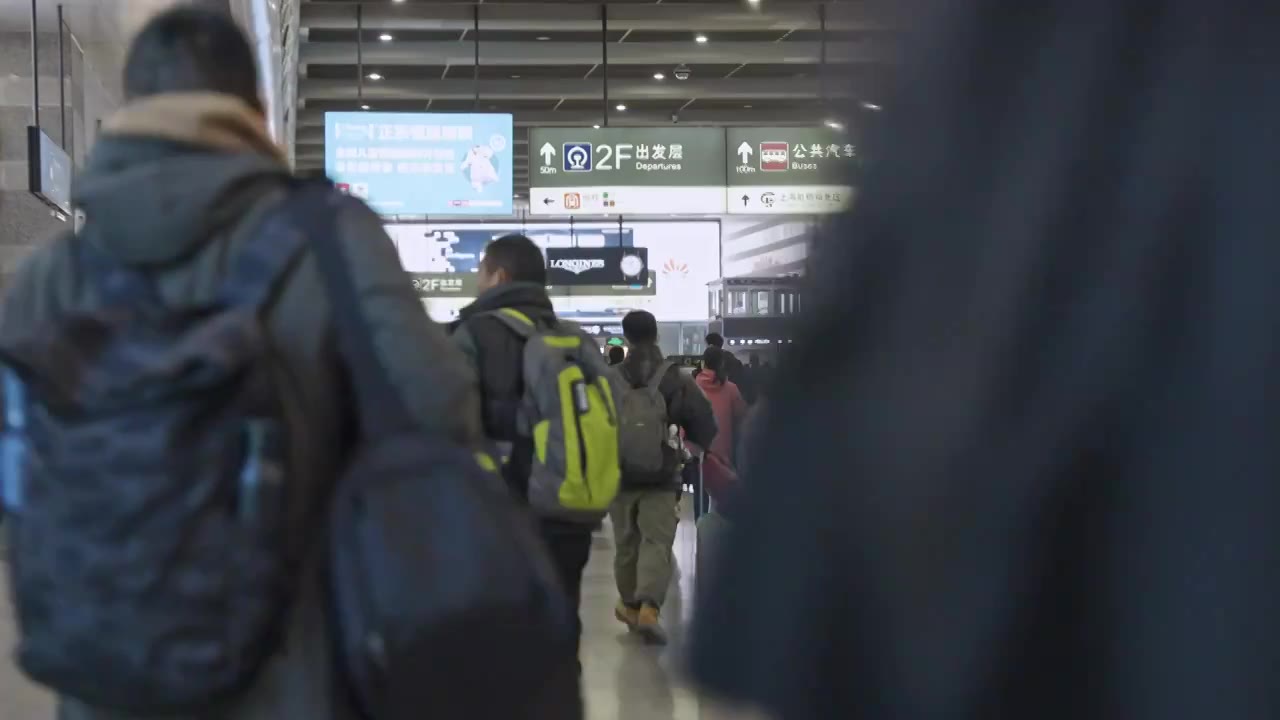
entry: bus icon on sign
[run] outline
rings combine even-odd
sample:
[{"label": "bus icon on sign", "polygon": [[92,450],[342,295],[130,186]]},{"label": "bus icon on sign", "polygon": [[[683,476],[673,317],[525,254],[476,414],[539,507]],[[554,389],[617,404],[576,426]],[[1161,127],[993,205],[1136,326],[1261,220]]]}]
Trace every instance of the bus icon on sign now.
[{"label": "bus icon on sign", "polygon": [[759,157],[760,169],[766,172],[786,171],[789,166],[789,142],[761,142],[759,146],[760,153]]},{"label": "bus icon on sign", "polygon": [[563,167],[566,172],[592,172],[592,143],[569,142],[563,144]]}]

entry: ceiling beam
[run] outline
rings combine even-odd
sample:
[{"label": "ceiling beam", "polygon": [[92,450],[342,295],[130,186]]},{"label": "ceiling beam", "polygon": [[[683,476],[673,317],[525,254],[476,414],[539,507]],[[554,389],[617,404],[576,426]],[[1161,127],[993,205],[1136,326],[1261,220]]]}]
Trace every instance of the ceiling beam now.
[{"label": "ceiling beam", "polygon": [[[614,80],[609,83],[609,100],[685,100],[689,98],[758,100],[815,98],[822,88],[817,78],[745,78],[731,79],[704,78],[685,81],[660,82],[649,79],[630,79]],[[471,80],[401,80],[391,79],[364,84],[363,95],[351,80],[307,79],[299,84],[299,96],[307,100],[415,100],[466,100],[476,97],[478,86]],[[517,80],[499,79],[480,81],[478,95],[486,101],[517,100],[594,100],[602,98],[602,81],[594,79],[563,79],[532,77]],[[831,83],[832,95],[847,97],[867,94],[845,82]]]},{"label": "ceiling beam", "polygon": [[[814,65],[822,61],[819,42],[720,42],[701,44],[690,42],[629,42],[612,45],[609,54],[609,65],[667,65],[674,61],[695,64],[740,64],[745,63]],[[589,65],[600,61],[601,44],[590,42],[516,42],[497,41],[480,43],[480,65]],[[475,62],[475,45],[466,41],[381,43],[364,46],[362,60],[366,67],[386,68],[400,65],[473,66]],[[877,42],[829,42],[825,57],[832,64],[872,63],[888,62],[891,58],[888,46]],[[300,64],[357,64],[357,43],[307,43],[300,46]]]},{"label": "ceiling beam", "polygon": [[[317,160],[323,164],[324,158],[324,147],[322,143],[318,144],[308,143],[299,145],[297,153],[297,159]],[[529,163],[529,156],[526,147],[521,146],[514,156],[513,169],[516,174],[527,174]]]},{"label": "ceiling beam", "polygon": [[[718,126],[814,126],[820,124],[825,118],[815,117],[813,112],[804,110],[751,109],[721,110],[705,110],[694,108],[679,112],[679,125]],[[603,114],[599,111],[561,111],[520,111],[513,115],[517,127],[586,127],[601,123]],[[672,126],[671,112],[628,111],[612,115],[610,127],[644,126]],[[323,128],[325,111],[305,108],[298,113],[299,128]],[[299,145],[307,134],[299,132]]]},{"label": "ceiling beam", "polygon": [[[296,134],[295,141],[300,144],[324,144],[324,128],[322,124],[320,125],[307,126],[296,128]],[[512,144],[518,146],[526,145],[528,142],[528,135],[526,130],[521,129],[515,133],[512,139]]]},{"label": "ceiling beam", "polygon": [[[752,10],[729,4],[694,3],[668,4],[614,4],[609,6],[609,27],[614,30],[647,31],[760,31],[819,30],[818,2],[774,3],[767,8]],[[601,28],[594,4],[554,3],[484,4],[480,6],[481,30],[500,31],[545,31],[554,37],[555,32],[595,32]],[[395,5],[380,3],[365,3],[363,11],[363,27],[381,30],[457,31],[470,29],[474,22],[471,4],[430,3]],[[352,30],[356,28],[355,3],[311,3],[301,5],[301,25],[303,29]],[[828,3],[826,28],[831,31],[877,31],[891,29],[874,19],[864,3]]]}]

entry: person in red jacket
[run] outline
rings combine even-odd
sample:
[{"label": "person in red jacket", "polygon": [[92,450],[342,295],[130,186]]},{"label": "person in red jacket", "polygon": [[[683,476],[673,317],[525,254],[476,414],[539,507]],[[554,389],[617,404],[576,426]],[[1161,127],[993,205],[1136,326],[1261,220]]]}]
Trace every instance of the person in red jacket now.
[{"label": "person in red jacket", "polygon": [[736,455],[735,450],[736,430],[742,423],[748,413],[748,406],[737,384],[727,379],[725,369],[728,353],[712,345],[705,352],[703,358],[703,369],[696,377],[696,382],[710,402],[719,430],[708,450],[724,462],[732,464]]}]

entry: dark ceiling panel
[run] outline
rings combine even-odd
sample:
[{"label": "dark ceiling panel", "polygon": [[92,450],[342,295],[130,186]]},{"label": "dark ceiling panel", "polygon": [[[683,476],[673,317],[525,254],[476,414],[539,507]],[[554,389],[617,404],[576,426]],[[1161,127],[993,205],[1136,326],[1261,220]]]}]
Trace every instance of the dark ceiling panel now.
[{"label": "dark ceiling panel", "polygon": [[[400,79],[436,79],[441,78],[445,70],[445,66],[419,65],[415,66],[409,65],[396,66],[392,68],[384,68],[365,64],[362,71],[367,75],[376,73],[386,77],[394,77]],[[357,77],[358,67],[353,64],[312,64],[307,67],[307,77],[314,79],[350,79],[354,85]],[[366,78],[367,82],[377,82]]]},{"label": "dark ceiling panel", "polygon": [[[298,139],[300,168],[323,165],[323,112],[360,110],[363,104],[376,112],[507,112],[516,116],[515,144],[527,145],[528,126],[584,127],[605,122],[604,71],[599,24],[599,1],[555,0],[484,0],[483,4],[434,0],[364,0],[363,57],[381,60],[363,66],[363,74],[380,73],[384,81],[364,80],[364,100],[356,98],[356,4],[351,0],[301,0],[304,34],[301,63],[304,68]],[[743,0],[607,0],[610,16],[608,125],[663,126],[676,116],[681,124],[718,126],[769,125],[803,126],[837,118],[855,125],[858,101],[879,102],[893,72],[899,34],[874,16],[867,0],[833,0],[826,3],[827,32],[819,30],[818,2],[807,0],[766,0],[754,5]],[[478,7],[481,15],[479,80],[493,97],[474,100],[472,7]],[[522,147],[517,166],[517,192],[526,192],[527,178]],[[675,67],[684,65],[690,73],[688,82],[675,79]],[[828,64],[819,65],[824,37]]]}]

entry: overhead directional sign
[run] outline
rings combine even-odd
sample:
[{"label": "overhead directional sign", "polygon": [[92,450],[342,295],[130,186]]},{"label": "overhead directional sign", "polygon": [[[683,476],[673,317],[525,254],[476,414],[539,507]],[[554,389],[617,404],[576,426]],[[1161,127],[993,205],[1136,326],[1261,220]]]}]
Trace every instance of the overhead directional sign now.
[{"label": "overhead directional sign", "polygon": [[726,156],[727,185],[726,198],[728,212],[732,214],[811,214],[839,212],[849,207],[854,191],[852,184],[859,158],[857,148],[843,132],[825,127],[804,128],[728,128],[726,145],[734,151]]},{"label": "overhead directional sign", "polygon": [[531,214],[564,215],[720,214],[725,212],[725,134],[723,129],[705,128],[655,127],[586,129],[532,128],[529,137],[531,173],[530,208]]},{"label": "overhead directional sign", "polygon": [[341,190],[365,200],[382,215],[509,215],[512,211],[513,169],[512,116],[504,114],[358,113],[329,113],[325,114],[326,130],[325,150],[326,172]]}]

